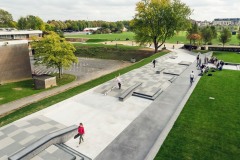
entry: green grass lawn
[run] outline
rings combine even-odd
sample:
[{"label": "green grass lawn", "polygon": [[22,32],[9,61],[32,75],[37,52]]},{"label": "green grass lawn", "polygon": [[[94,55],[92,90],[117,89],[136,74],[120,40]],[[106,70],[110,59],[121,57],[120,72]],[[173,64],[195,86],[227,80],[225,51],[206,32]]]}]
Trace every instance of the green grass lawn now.
[{"label": "green grass lawn", "polygon": [[[116,40],[125,41],[128,37],[130,41],[134,40],[134,35],[136,35],[132,32],[122,32],[124,33],[108,34],[95,34],[89,35],[75,34],[77,35],[66,34],[65,37],[70,38],[88,38],[93,40],[89,40],[89,42],[97,42],[108,41],[112,41]],[[177,43],[177,41],[181,43],[190,43],[188,39],[186,39],[186,31],[181,31],[171,38],[167,40],[166,39],[166,43]],[[230,42],[229,42],[225,45],[231,45],[229,44],[238,45],[240,44],[240,40],[238,40],[236,35],[233,35]],[[215,45],[221,45],[221,43],[217,40],[219,39],[213,39],[212,43]]]},{"label": "green grass lawn", "polygon": [[[34,88],[34,84],[32,78],[31,80],[27,80],[18,82],[10,83],[2,85],[0,85],[0,91],[1,89],[0,96],[0,105],[6,103],[19,99],[25,97],[38,93],[44,91],[46,91],[46,89],[36,90]],[[60,86],[71,82],[75,80],[76,78],[76,77],[72,75],[64,74],[60,80],[58,77],[58,75],[56,75],[56,79],[58,86]]]},{"label": "green grass lawn", "polygon": [[219,59],[225,61],[223,62],[227,62],[240,63],[240,54],[233,52],[213,52],[213,56],[215,56]]},{"label": "green grass lawn", "polygon": [[162,52],[155,54],[150,57],[144,59],[139,62],[133,64],[133,65],[111,73],[101,77],[88,82],[68,90],[67,91],[51,97],[45,99],[35,103],[29,105],[10,114],[0,118],[0,127],[10,123],[21,118],[31,114],[45,108],[76,95],[94,87],[112,79],[117,75],[120,74],[118,73],[123,74],[130,71],[145,65],[149,63],[154,59],[163,55],[167,54],[167,52]]},{"label": "green grass lawn", "polygon": [[[194,91],[177,120],[154,160],[228,160],[239,160],[240,154],[240,100],[239,95],[240,87],[239,83],[240,77],[240,71],[222,70],[224,71],[218,71],[213,73],[213,76],[203,76],[197,85]],[[209,99],[209,97],[214,97],[214,100]]]},{"label": "green grass lawn", "polygon": [[[77,34],[65,34],[65,37],[68,38],[82,38],[97,39],[103,39],[109,41],[116,41],[114,40],[121,41],[125,41],[127,37],[129,40],[133,40],[134,38],[134,33],[132,32],[122,32],[124,33],[120,33],[104,34],[93,34],[89,35]],[[95,42],[94,40],[93,42]]]},{"label": "green grass lawn", "polygon": [[167,40],[166,39],[166,43],[177,43],[177,41],[180,43],[185,43],[183,44],[188,43],[189,43],[189,40],[186,39],[186,31],[182,31],[176,34],[176,35],[171,38]]},{"label": "green grass lawn", "polygon": [[75,55],[79,57],[86,57],[93,58],[108,59],[119,60],[128,61],[132,58],[135,58],[137,62],[138,61],[142,59],[150,56],[154,54],[154,53],[153,49],[145,48],[137,46],[132,46],[118,45],[114,45],[94,44],[88,44],[74,43],[75,49],[76,47]]}]

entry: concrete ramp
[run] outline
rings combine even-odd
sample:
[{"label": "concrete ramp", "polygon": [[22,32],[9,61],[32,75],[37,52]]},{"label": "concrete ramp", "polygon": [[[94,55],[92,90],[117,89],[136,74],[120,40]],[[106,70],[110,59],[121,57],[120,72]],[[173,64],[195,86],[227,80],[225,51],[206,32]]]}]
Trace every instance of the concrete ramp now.
[{"label": "concrete ramp", "polygon": [[160,87],[153,90],[148,92],[143,92],[145,91],[141,90],[141,88],[138,90],[134,91],[132,95],[135,96],[142,98],[148,99],[150,100],[154,100],[163,92],[161,88]]}]

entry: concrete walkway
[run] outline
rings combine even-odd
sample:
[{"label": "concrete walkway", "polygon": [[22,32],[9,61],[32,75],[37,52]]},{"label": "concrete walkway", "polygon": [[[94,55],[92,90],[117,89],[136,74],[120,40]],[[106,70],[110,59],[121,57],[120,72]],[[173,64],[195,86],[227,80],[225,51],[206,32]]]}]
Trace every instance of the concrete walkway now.
[{"label": "concrete walkway", "polygon": [[[191,86],[189,82],[189,74],[194,70],[195,74],[199,72],[196,68],[196,63],[194,63],[184,71],[164,92],[133,121],[113,142],[96,157],[96,160],[112,160],[110,159],[120,160],[124,159],[131,160],[145,160],[143,159],[151,160],[155,157],[160,147],[181,111],[187,100],[191,94],[199,79],[199,77],[196,78],[194,84]],[[182,100],[185,102],[181,104]]]}]

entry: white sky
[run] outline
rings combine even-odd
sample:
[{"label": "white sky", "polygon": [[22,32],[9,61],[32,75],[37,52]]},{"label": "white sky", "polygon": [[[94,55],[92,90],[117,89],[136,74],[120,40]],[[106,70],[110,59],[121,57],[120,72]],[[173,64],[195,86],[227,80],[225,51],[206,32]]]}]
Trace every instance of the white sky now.
[{"label": "white sky", "polygon": [[[107,21],[130,20],[133,18],[135,11],[135,7],[136,3],[141,0],[0,0],[0,8],[9,11],[13,16],[14,20],[18,20],[22,16],[31,15],[38,16],[45,21],[54,19],[57,20],[65,20],[69,19],[76,20],[103,20]],[[193,11],[191,18],[195,20],[207,20],[211,21],[215,18],[240,18],[240,0],[180,0],[187,4]]]}]

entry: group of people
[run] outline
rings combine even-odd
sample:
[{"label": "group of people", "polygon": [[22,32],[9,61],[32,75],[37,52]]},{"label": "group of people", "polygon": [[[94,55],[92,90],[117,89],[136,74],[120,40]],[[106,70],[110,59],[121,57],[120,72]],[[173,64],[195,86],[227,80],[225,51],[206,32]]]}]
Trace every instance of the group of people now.
[{"label": "group of people", "polygon": [[222,70],[222,69],[224,65],[224,61],[220,60],[217,59],[219,58],[212,56],[209,61],[209,63],[211,63],[215,65],[217,69]]}]

